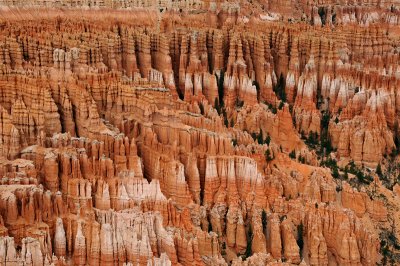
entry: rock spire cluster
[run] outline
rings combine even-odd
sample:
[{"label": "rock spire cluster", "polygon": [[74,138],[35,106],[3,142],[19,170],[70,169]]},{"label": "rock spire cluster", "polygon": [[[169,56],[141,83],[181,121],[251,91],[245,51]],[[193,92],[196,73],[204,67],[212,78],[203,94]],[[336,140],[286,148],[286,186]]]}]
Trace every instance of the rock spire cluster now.
[{"label": "rock spire cluster", "polygon": [[293,0],[241,1],[204,0],[176,1],[116,1],[98,0],[76,1],[4,1],[0,2],[0,265],[146,265],[150,266],[191,265],[371,265],[399,260],[399,185],[388,177],[400,173],[397,155],[400,148],[400,5],[395,1],[297,1]]}]

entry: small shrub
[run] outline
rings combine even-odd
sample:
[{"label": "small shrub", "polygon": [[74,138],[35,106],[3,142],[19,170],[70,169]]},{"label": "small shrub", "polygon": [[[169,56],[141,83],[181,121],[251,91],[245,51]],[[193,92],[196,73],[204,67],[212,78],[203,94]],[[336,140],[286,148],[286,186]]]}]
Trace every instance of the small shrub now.
[{"label": "small shrub", "polygon": [[238,144],[237,139],[232,139],[232,144],[235,148]]},{"label": "small shrub", "polygon": [[261,144],[259,145],[263,144],[264,140],[263,142],[263,133],[261,128],[260,131],[257,137],[257,140],[258,144]]},{"label": "small shrub", "polygon": [[304,244],[303,237],[303,223],[300,223],[297,228],[297,245],[299,246],[300,256],[302,259],[302,253]]},{"label": "small shrub", "polygon": [[276,107],[271,104],[268,104],[268,107],[274,115],[275,113],[276,115],[277,111]]},{"label": "small shrub", "polygon": [[273,160],[274,158],[272,154],[271,153],[270,149],[268,148],[265,152],[265,158],[267,162],[269,162]]},{"label": "small shrub", "polygon": [[383,175],[381,167],[381,166],[380,162],[377,166],[376,170],[376,174],[382,179]]},{"label": "small shrub", "polygon": [[344,172],[343,176],[342,176],[344,180],[348,180],[348,173],[347,166],[344,171]]},{"label": "small shrub", "polygon": [[271,138],[269,134],[268,134],[264,142],[265,143],[268,145],[270,144],[271,140]]},{"label": "small shrub", "polygon": [[340,178],[340,175],[337,167],[335,167],[334,169],[333,167],[332,176],[336,179]]},{"label": "small shrub", "polygon": [[264,209],[262,211],[262,218],[261,216],[262,221],[263,231],[265,231],[267,227],[267,215]]},{"label": "small shrub", "polygon": [[253,234],[251,225],[249,225],[249,228],[247,238],[247,243],[246,250],[244,255],[245,259],[251,256],[252,254],[252,242]]}]

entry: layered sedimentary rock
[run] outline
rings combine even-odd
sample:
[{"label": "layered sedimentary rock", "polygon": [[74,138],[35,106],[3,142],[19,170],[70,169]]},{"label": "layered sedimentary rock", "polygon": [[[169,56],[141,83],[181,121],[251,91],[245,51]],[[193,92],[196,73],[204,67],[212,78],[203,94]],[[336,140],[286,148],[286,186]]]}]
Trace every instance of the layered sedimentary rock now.
[{"label": "layered sedimentary rock", "polygon": [[396,259],[397,252],[386,248],[381,236],[391,231],[390,243],[398,238],[397,204],[398,188],[385,174],[396,173],[396,155],[399,135],[400,87],[398,5],[392,1],[365,1],[355,4],[338,4],[334,1],[271,1],[225,1],[1,1],[0,58],[0,264],[59,265],[376,265],[390,251]]}]

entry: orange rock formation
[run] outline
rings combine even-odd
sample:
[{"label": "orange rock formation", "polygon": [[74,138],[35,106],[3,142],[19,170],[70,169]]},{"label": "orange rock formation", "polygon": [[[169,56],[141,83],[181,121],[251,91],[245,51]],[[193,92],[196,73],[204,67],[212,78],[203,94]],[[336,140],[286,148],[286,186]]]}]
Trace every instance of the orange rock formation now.
[{"label": "orange rock formation", "polygon": [[[400,5],[395,1],[311,1],[212,1],[202,0],[180,1],[48,1],[44,0],[14,1],[0,0],[0,264],[11,265],[371,265],[388,260],[386,246],[392,243],[397,251],[390,250],[394,259],[399,258],[395,241],[399,235],[398,201],[399,189],[394,183],[387,188],[385,176],[397,171],[398,167],[393,168],[400,139],[399,123],[400,105]],[[382,236],[391,228],[391,242],[382,242]],[[372,170],[379,164],[384,166],[385,174]],[[328,165],[333,161],[342,167]]]}]

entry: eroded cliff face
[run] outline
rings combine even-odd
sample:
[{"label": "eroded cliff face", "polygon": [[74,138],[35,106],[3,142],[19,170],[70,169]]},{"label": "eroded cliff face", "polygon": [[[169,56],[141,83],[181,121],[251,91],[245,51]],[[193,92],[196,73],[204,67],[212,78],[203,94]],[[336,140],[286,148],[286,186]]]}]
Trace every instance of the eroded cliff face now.
[{"label": "eroded cliff face", "polygon": [[[389,167],[396,159],[400,102],[399,14],[396,4],[389,1],[365,1],[356,5],[338,5],[333,1],[283,1],[278,10],[275,1],[234,3],[203,1],[192,1],[185,6],[179,1],[162,14],[155,12],[153,3],[148,9],[130,10],[130,4],[144,7],[145,1],[114,1],[118,6],[109,6],[109,1],[89,1],[86,6],[97,10],[73,9],[57,9],[56,3],[48,1],[30,1],[32,6],[53,7],[36,14],[33,9],[1,9],[0,32],[0,264],[9,265],[346,265],[373,265],[384,260],[388,248],[398,236],[398,185],[387,189],[381,173],[368,170],[373,182],[366,180],[356,165],[374,168],[381,162],[388,174],[398,170]],[[283,19],[304,17],[306,22],[271,22],[276,14]],[[382,242],[382,233],[388,233],[391,228],[391,242]],[[328,163],[336,160],[344,167],[339,170]],[[127,10],[101,9],[105,7],[121,8]]]}]

